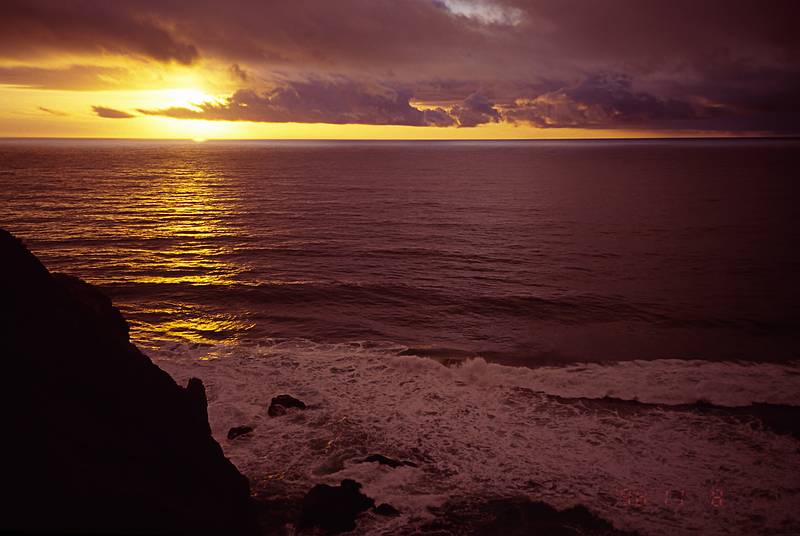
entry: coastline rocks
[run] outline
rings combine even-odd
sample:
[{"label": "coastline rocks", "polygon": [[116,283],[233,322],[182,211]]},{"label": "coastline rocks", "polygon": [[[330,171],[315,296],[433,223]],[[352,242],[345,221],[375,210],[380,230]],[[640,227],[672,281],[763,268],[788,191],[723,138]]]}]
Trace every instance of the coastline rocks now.
[{"label": "coastline rocks", "polygon": [[237,426],[229,429],[227,436],[227,440],[234,440],[242,436],[250,434],[253,430],[253,428],[249,426]]},{"label": "coastline rocks", "polygon": [[475,536],[492,536],[500,534],[507,536],[527,536],[533,534],[556,536],[638,536],[637,532],[629,532],[617,529],[608,521],[595,514],[582,505],[574,506],[560,511],[545,502],[531,500],[526,497],[510,497],[506,498],[494,498],[477,502],[470,501],[456,502],[452,501],[432,510],[438,517],[422,527],[421,533],[468,534]]},{"label": "coastline rocks", "polygon": [[410,461],[406,460],[396,460],[385,456],[380,454],[371,454],[364,459],[359,463],[368,463],[373,462],[388,466],[394,469],[401,466],[418,467],[418,465]]},{"label": "coastline rocks", "polygon": [[283,394],[272,398],[271,402],[268,408],[268,415],[271,417],[284,416],[289,408],[295,408],[303,410],[306,409],[305,403],[298,399],[287,394]]},{"label": "coastline rocks", "polygon": [[373,508],[373,512],[378,515],[392,517],[400,515],[399,511],[388,503],[381,503],[378,507]]},{"label": "coastline rocks", "polygon": [[336,487],[323,484],[316,485],[304,496],[299,522],[299,529],[303,531],[316,527],[330,533],[346,532],[356,529],[355,520],[358,515],[374,506],[374,500],[363,494],[360,490],[362,484],[346,478]]},{"label": "coastline rocks", "polygon": [[196,421],[197,426],[206,430],[209,435],[212,434],[208,420],[207,399],[205,388],[201,380],[197,378],[190,378],[187,383],[186,390],[186,394],[189,401],[193,416]]},{"label": "coastline rocks", "polygon": [[0,357],[3,369],[3,387],[0,391],[0,419],[9,433],[0,450],[0,474],[7,493],[0,505],[0,533],[198,534],[255,535],[258,529],[247,481],[227,458],[209,432],[204,384],[193,378],[184,389],[129,342],[127,323],[108,298],[91,285],[71,276],[52,274],[15,237],[0,228]]}]

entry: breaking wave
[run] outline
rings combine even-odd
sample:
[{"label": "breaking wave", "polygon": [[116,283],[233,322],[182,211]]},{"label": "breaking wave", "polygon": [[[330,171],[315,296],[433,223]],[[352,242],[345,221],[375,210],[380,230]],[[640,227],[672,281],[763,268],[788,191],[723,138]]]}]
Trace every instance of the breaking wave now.
[{"label": "breaking wave", "polygon": [[[796,534],[800,528],[794,512],[800,500],[800,476],[795,469],[800,457],[796,438],[762,425],[759,415],[740,411],[753,403],[790,407],[800,405],[800,369],[797,362],[785,364],[658,360],[532,368],[510,367],[475,358],[444,365],[440,360],[408,354],[409,348],[383,343],[318,344],[301,340],[267,340],[255,345],[173,345],[151,352],[151,357],[181,383],[196,375],[207,385],[211,428],[228,455],[250,479],[253,487],[278,496],[297,497],[317,482],[335,483],[346,477],[363,482],[366,494],[400,509],[402,517],[389,519],[368,516],[358,529],[368,534],[396,534],[426,524],[448,500],[480,501],[488,497],[527,496],[562,508],[582,503],[620,528],[656,535],[682,533],[729,534],[733,526],[743,533]],[[306,401],[308,410],[270,419],[265,410],[272,396],[286,392]],[[372,453],[413,461],[416,466],[392,468],[361,461]],[[255,427],[251,437],[227,441],[226,430],[241,424]]]}]

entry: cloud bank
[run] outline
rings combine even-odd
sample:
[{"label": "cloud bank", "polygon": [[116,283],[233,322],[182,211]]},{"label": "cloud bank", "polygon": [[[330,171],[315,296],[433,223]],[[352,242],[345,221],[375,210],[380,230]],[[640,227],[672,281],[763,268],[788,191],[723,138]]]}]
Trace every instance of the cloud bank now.
[{"label": "cloud bank", "polygon": [[402,125],[423,126],[429,125],[446,126],[454,123],[442,108],[430,110],[422,110],[409,105],[411,94],[384,86],[367,86],[348,81],[331,82],[325,81],[291,82],[262,93],[249,89],[237,90],[225,103],[198,103],[197,110],[188,108],[172,108],[157,110],[139,110],[142,114],[167,116],[176,118],[239,121],[390,125]]}]

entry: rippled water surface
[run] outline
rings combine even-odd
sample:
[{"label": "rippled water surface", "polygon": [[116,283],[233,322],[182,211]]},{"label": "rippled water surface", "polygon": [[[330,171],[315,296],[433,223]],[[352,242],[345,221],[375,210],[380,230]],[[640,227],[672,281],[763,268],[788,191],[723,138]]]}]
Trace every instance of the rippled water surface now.
[{"label": "rippled water surface", "polygon": [[416,143],[223,143],[7,141],[0,143],[0,225],[23,237],[51,269],[72,273],[102,286],[132,321],[134,338],[151,347],[168,340],[210,343],[277,338],[305,338],[316,342],[387,341],[403,344],[418,353],[453,356],[478,354],[512,364],[643,358],[782,360],[798,357],[797,174],[800,144],[795,141]]}]

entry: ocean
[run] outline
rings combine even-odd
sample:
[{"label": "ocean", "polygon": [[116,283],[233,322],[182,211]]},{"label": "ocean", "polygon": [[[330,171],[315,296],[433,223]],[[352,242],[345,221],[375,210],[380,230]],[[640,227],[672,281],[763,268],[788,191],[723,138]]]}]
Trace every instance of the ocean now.
[{"label": "ocean", "polygon": [[[355,478],[377,502],[389,502],[403,513],[399,518],[370,517],[357,529],[364,534],[421,534],[449,505],[522,495],[563,507],[581,503],[622,528],[649,534],[800,534],[800,483],[798,438],[759,424],[746,408],[792,409],[800,404],[800,307],[797,170],[800,166],[800,140],[695,140],[456,142],[189,142],[85,140],[1,140],[0,145],[0,226],[19,236],[50,270],[76,275],[102,288],[129,320],[133,342],[181,383],[197,375],[208,387],[211,428],[227,454],[257,489],[292,498],[316,483]],[[279,419],[265,415],[270,398],[283,392],[302,398],[310,408]],[[359,461],[372,452],[415,461],[416,467],[389,468]],[[228,442],[226,431],[237,424],[255,427],[250,437]]]}]

